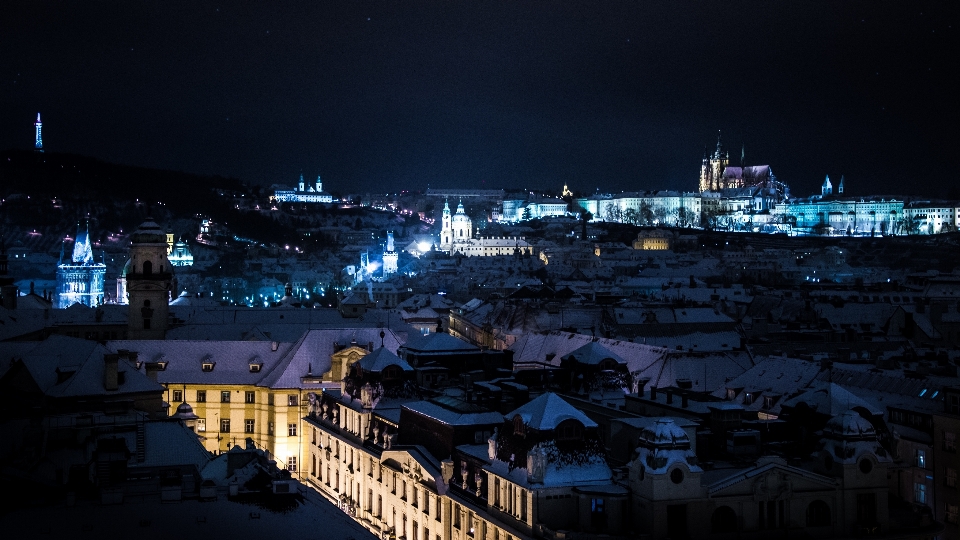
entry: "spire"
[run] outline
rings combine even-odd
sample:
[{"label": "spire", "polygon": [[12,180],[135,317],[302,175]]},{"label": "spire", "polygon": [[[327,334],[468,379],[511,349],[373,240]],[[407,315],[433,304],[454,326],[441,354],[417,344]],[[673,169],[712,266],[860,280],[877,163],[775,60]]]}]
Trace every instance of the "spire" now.
[{"label": "spire", "polygon": [[722,147],[721,132],[722,131],[718,130],[718,137],[716,149],[715,153],[715,157],[718,158],[722,155]]},{"label": "spire", "polygon": [[448,199],[445,199],[445,202],[443,212],[445,215],[449,215],[450,213],[449,203]]},{"label": "spire", "polygon": [[838,185],[837,193],[841,195],[844,193],[844,182],[845,178],[842,174],[841,177],[839,184]]},{"label": "spire", "polygon": [[459,201],[457,209],[457,214],[463,214],[465,213],[464,208],[462,202],[462,197]]}]

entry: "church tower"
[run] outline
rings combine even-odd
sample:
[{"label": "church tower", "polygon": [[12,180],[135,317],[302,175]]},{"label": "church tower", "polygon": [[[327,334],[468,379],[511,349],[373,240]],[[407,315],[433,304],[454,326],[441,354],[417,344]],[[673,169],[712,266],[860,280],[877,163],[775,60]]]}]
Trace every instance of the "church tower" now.
[{"label": "church tower", "polygon": [[127,339],[164,339],[168,321],[169,303],[171,288],[174,280],[172,266],[167,257],[166,249],[167,245],[165,235],[159,225],[148,218],[132,235],[130,250],[130,258],[124,268],[125,289],[129,300]]},{"label": "church tower", "polygon": [[298,186],[298,191],[301,192],[306,192],[304,178],[302,172],[300,175]]},{"label": "church tower", "polygon": [[442,220],[440,240],[440,250],[442,251],[449,252],[451,248],[453,232],[452,231],[452,219],[448,201],[445,201],[444,208],[442,214]]},{"label": "church tower", "polygon": [[387,231],[387,242],[386,249],[383,255],[383,274],[392,274],[398,272],[398,254],[395,250],[394,235],[393,231]]},{"label": "church tower", "polygon": [[42,128],[42,124],[40,114],[38,111],[37,118],[35,125],[35,151],[43,153]]},{"label": "church tower", "polygon": [[833,187],[828,175],[827,174],[821,189],[821,196],[824,197],[832,195],[833,191]]},{"label": "church tower", "polygon": [[729,153],[724,151],[722,147],[721,135],[718,131],[718,137],[716,149],[712,156],[708,156],[705,151],[701,168],[700,185],[700,192],[707,191],[718,190],[726,186],[721,186],[721,179],[724,171],[729,163]]}]

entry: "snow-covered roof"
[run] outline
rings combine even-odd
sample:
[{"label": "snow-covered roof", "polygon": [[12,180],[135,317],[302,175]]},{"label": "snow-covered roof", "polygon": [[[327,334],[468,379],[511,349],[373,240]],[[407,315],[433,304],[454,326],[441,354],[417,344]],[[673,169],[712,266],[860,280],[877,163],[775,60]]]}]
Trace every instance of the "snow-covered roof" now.
[{"label": "snow-covered roof", "polygon": [[384,347],[380,347],[373,352],[361,358],[356,364],[360,366],[364,371],[373,372],[381,372],[387,367],[391,365],[397,365],[404,371],[413,371],[413,367],[388,349]]},{"label": "snow-covered roof", "polygon": [[432,401],[416,401],[403,404],[402,407],[438,421],[444,424],[454,426],[477,425],[498,425],[503,423],[504,419],[502,414],[473,407],[469,407],[470,410],[456,410],[452,408],[444,407]]},{"label": "snow-covered roof", "polygon": [[562,357],[563,360],[573,359],[581,364],[592,365],[598,365],[604,360],[611,359],[620,364],[626,364],[626,362],[618,355],[596,342],[590,342],[571,352]]},{"label": "snow-covered roof", "polygon": [[586,427],[594,427],[598,425],[583,413],[554,393],[546,393],[505,415],[507,419],[511,419],[519,415],[527,426],[536,430],[545,431],[556,429],[557,425],[565,420],[574,419],[580,422]]},{"label": "snow-covered roof", "polygon": [[411,339],[404,345],[404,349],[424,353],[459,352],[472,351],[479,351],[479,348],[464,341],[454,337],[446,333],[430,333],[430,334],[418,336]]}]

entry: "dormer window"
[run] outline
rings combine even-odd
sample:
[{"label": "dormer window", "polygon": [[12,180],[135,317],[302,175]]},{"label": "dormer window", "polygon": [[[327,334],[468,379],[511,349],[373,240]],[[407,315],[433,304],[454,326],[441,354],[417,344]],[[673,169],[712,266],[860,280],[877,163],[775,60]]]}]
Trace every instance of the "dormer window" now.
[{"label": "dormer window", "polygon": [[249,364],[249,369],[250,373],[257,373],[261,370],[262,364],[256,363],[253,363]]},{"label": "dormer window", "polygon": [[160,371],[164,371],[166,369],[168,362],[164,361],[157,362],[157,364]]},{"label": "dormer window", "polygon": [[557,425],[556,432],[556,440],[577,440],[583,438],[583,424],[576,420],[568,419]]},{"label": "dormer window", "polygon": [[726,391],[726,396],[728,400],[734,400],[736,396],[736,390],[732,388],[728,388]]},{"label": "dormer window", "polygon": [[749,405],[753,403],[753,399],[754,397],[752,393],[746,393],[744,396],[744,405]]},{"label": "dormer window", "polygon": [[205,372],[212,372],[214,368],[215,364],[215,362],[203,362],[202,365],[202,371]]}]

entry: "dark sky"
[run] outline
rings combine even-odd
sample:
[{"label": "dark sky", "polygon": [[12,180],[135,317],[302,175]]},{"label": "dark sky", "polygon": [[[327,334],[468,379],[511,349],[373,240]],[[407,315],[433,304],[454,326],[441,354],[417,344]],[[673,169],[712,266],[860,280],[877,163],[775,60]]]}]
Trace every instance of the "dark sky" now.
[{"label": "dark sky", "polygon": [[735,163],[744,144],[747,164],[766,164],[800,196],[818,190],[825,174],[846,176],[847,192],[947,195],[959,182],[957,2],[793,2],[507,1],[305,1],[233,2],[126,0],[119,2],[7,0],[0,18],[0,148],[30,148],[36,111],[43,114],[45,143],[48,150],[85,154],[120,163],[233,176],[256,184],[295,183],[301,168],[308,179],[320,174],[330,192],[393,191],[431,186],[506,187],[559,190],[565,182],[574,190],[695,189],[704,145],[714,147],[719,129]]}]

